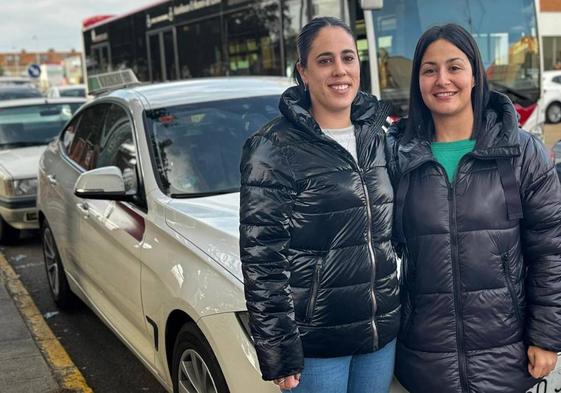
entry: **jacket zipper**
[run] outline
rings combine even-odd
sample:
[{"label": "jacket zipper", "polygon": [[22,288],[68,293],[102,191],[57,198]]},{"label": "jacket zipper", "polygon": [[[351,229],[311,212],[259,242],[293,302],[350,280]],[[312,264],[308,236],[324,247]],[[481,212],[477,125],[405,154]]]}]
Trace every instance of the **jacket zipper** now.
[{"label": "jacket zipper", "polygon": [[441,172],[446,180],[448,191],[449,211],[450,227],[452,268],[454,308],[455,312],[458,357],[460,384],[462,392],[469,392],[467,380],[467,365],[464,344],[464,328],[462,315],[461,288],[458,241],[457,224],[456,218],[457,218],[455,187],[460,167],[466,156],[464,156],[458,164],[452,184],[449,182],[448,176],[443,166],[435,160],[437,165],[441,168]]},{"label": "jacket zipper", "polygon": [[314,275],[310,298],[308,304],[306,311],[306,320],[308,323],[311,322],[317,299],[318,292],[321,279],[322,265],[323,265],[322,260],[319,260],[315,266]]},{"label": "jacket zipper", "polygon": [[510,267],[508,262],[509,260],[509,252],[504,252],[501,257],[503,268],[504,276],[505,274],[505,279],[510,296],[512,301],[516,316],[519,322],[522,320],[522,317],[514,287],[511,281],[510,274]]},{"label": "jacket zipper", "polygon": [[364,173],[362,168],[359,168],[358,171],[361,182],[365,196],[366,205],[367,209],[367,225],[368,223],[367,233],[368,251],[371,263],[371,280],[370,291],[372,302],[372,326],[373,332],[374,348],[378,348],[379,342],[378,337],[378,333],[377,328],[375,322],[375,317],[377,309],[377,303],[374,292],[376,275],[375,268],[375,257],[374,252],[372,248],[372,235],[371,231],[372,221],[372,215],[369,196],[367,186],[364,177]]}]

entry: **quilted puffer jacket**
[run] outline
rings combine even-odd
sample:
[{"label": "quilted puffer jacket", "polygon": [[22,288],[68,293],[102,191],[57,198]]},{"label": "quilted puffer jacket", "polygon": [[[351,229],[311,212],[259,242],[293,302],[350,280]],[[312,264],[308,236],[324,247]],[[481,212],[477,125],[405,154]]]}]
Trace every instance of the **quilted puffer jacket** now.
[{"label": "quilted puffer jacket", "polygon": [[375,351],[396,337],[400,319],[396,257],[391,244],[391,232],[393,212],[393,191],[386,166],[384,123],[389,110],[388,106],[365,94],[359,93],[353,102],[351,119],[356,128],[358,164],[347,150],[325,135],[310,114],[297,88],[290,88],[283,95],[280,102],[281,117],[274,120],[249,139],[244,146],[241,163],[240,225],[240,250],[250,324],[263,378],[270,380],[294,374],[303,369],[303,357],[334,357]]},{"label": "quilted puffer jacket", "polygon": [[[475,149],[460,161],[455,180],[450,184],[443,168],[432,156],[430,141],[415,139],[396,146],[399,178],[396,194],[396,238],[405,242],[404,283],[402,289],[403,321],[398,340],[396,373],[401,383],[412,393],[522,393],[537,382],[528,373],[527,346],[532,345],[552,351],[561,351],[561,187],[553,166],[541,142],[518,128],[516,113],[509,99],[498,93],[492,93],[486,116],[485,128],[476,142]],[[403,124],[391,128],[388,140],[399,139]]]}]

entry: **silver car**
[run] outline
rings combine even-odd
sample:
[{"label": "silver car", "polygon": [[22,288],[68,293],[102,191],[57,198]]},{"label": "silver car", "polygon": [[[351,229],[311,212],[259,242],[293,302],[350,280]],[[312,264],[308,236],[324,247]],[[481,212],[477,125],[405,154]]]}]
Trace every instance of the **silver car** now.
[{"label": "silver car", "polygon": [[23,229],[38,229],[37,215],[35,206],[38,164],[39,158],[48,143],[54,139],[74,112],[84,103],[85,99],[59,99],[55,100],[35,99],[22,99],[10,101],[0,101],[0,242],[7,243],[16,240],[19,236],[19,231]]}]

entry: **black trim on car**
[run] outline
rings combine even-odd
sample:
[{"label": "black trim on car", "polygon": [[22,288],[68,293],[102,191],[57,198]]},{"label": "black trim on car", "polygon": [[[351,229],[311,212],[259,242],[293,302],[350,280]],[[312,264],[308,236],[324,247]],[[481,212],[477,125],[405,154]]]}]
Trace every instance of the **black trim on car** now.
[{"label": "black trim on car", "polygon": [[154,321],[150,318],[147,316],[146,315],[146,319],[148,323],[152,326],[153,330],[154,342],[155,349],[157,352],[159,347],[159,343],[158,336],[159,336],[158,331],[158,327],[155,321]]},{"label": "black trim on car", "polygon": [[9,199],[0,197],[0,206],[5,208],[12,209],[32,208],[36,207],[36,198],[34,195],[33,197],[29,197],[18,199]]}]

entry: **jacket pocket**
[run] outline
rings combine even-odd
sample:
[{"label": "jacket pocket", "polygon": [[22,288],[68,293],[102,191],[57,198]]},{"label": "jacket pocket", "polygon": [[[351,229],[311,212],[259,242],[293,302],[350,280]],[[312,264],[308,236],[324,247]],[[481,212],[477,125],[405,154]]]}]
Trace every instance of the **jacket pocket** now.
[{"label": "jacket pocket", "polygon": [[522,321],[522,317],[520,307],[517,296],[515,290],[515,284],[512,282],[510,266],[510,252],[507,251],[501,254],[502,266],[506,284],[510,295],[515,312],[517,318],[519,322]]},{"label": "jacket pocket", "polygon": [[320,285],[322,272],[323,268],[323,259],[321,259],[316,263],[314,272],[312,286],[310,290],[310,294],[308,298],[308,303],[307,303],[305,319],[307,323],[311,322],[316,304],[319,289]]}]

